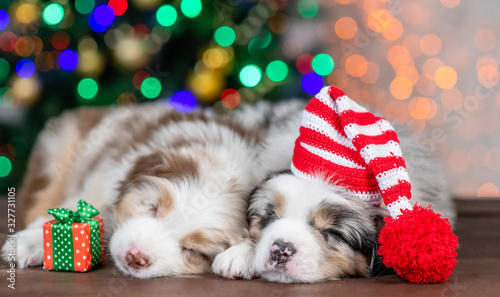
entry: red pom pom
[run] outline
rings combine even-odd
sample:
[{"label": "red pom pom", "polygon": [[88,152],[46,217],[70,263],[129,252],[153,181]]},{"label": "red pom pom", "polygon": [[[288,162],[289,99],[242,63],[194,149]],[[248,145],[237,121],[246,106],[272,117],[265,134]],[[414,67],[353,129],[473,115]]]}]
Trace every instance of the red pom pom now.
[{"label": "red pom pom", "polygon": [[382,257],[382,263],[388,267],[393,267],[400,276],[412,283],[437,283],[445,281],[452,274],[454,266],[457,264],[456,256],[457,256],[456,250],[458,246],[458,238],[451,232],[451,225],[448,219],[441,218],[441,215],[433,212],[430,207],[424,208],[415,204],[413,210],[403,210],[401,215],[396,220],[390,217],[385,218],[385,225],[381,231],[379,238],[379,247],[378,252]]}]

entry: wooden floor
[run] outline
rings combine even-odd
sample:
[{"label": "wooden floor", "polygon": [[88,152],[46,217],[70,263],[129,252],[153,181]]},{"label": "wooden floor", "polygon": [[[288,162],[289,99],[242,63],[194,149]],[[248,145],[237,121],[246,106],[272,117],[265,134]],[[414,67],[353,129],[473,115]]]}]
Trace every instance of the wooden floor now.
[{"label": "wooden floor", "polygon": [[[0,296],[161,296],[324,296],[441,296],[465,296],[500,296],[500,200],[482,200],[480,201],[458,201],[459,216],[456,232],[460,240],[459,263],[450,279],[446,283],[429,285],[412,285],[394,275],[387,275],[374,278],[354,278],[311,285],[270,283],[260,280],[245,281],[241,280],[226,280],[211,274],[193,277],[177,278],[166,278],[143,280],[124,277],[117,272],[112,263],[107,263],[102,267],[87,273],[47,272],[40,267],[16,270],[16,291],[7,288],[7,263],[0,263]],[[6,214],[5,200],[1,199],[0,225],[1,243],[6,239]]]}]

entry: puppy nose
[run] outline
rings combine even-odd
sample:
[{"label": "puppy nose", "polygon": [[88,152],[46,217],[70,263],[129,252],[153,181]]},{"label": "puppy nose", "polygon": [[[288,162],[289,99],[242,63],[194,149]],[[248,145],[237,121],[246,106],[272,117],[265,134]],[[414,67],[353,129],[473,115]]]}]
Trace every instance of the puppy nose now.
[{"label": "puppy nose", "polygon": [[278,264],[286,262],[289,260],[295,251],[293,244],[289,242],[284,242],[280,240],[276,240],[273,244],[271,248],[270,256],[273,261],[277,261],[279,263]]},{"label": "puppy nose", "polygon": [[149,258],[148,256],[147,256],[136,248],[133,248],[127,252],[126,259],[129,266],[136,269],[145,268],[149,266],[150,265]]}]

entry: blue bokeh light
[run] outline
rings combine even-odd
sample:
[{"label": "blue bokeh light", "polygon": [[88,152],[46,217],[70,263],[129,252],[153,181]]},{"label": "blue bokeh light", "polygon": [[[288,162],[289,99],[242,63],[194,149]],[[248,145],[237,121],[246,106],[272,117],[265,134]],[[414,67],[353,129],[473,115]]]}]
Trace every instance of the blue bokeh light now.
[{"label": "blue bokeh light", "polygon": [[78,58],[78,54],[72,50],[64,50],[59,56],[58,60],[61,67],[63,69],[67,71],[70,71],[76,68],[77,65],[79,60]]},{"label": "blue bokeh light", "polygon": [[23,59],[22,59],[17,63],[16,67],[16,71],[19,76],[23,78],[30,78],[34,73],[36,68],[34,62],[31,60],[27,58]]},{"label": "blue bokeh light", "polygon": [[323,78],[319,75],[313,72],[310,73],[306,74],[305,74],[301,81],[301,85],[303,89],[306,93],[314,95],[321,91],[321,89],[324,85],[324,83]]},{"label": "blue bokeh light", "polygon": [[100,5],[94,10],[93,15],[95,22],[100,25],[103,26],[107,27],[112,24],[115,19],[115,14],[114,10],[108,5],[104,4]]},{"label": "blue bokeh light", "polygon": [[10,20],[9,16],[7,12],[3,10],[0,10],[0,30],[1,30],[5,29],[8,25]]},{"label": "blue bokeh light", "polygon": [[89,15],[88,20],[88,22],[90,27],[93,31],[97,33],[101,33],[107,30],[107,26],[103,26],[96,22],[95,18],[94,17],[94,12],[93,12]]},{"label": "blue bokeh light", "polygon": [[173,108],[179,111],[184,113],[191,112],[196,106],[196,100],[194,96],[194,95],[187,91],[177,91],[171,98],[169,102]]}]

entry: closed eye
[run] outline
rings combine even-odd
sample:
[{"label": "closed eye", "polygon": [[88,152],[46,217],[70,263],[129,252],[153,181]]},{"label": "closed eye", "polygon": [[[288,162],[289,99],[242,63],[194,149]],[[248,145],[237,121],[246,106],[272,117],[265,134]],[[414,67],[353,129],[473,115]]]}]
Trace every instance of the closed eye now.
[{"label": "closed eye", "polygon": [[261,217],[260,222],[259,221],[261,229],[263,229],[273,222],[277,220],[278,219],[278,215],[277,217],[274,207],[274,205],[270,203],[269,202],[266,206],[266,213],[265,215]]},{"label": "closed eye", "polygon": [[149,208],[149,213],[154,217],[158,216],[157,215],[158,209],[158,204],[156,203],[150,203]]}]

